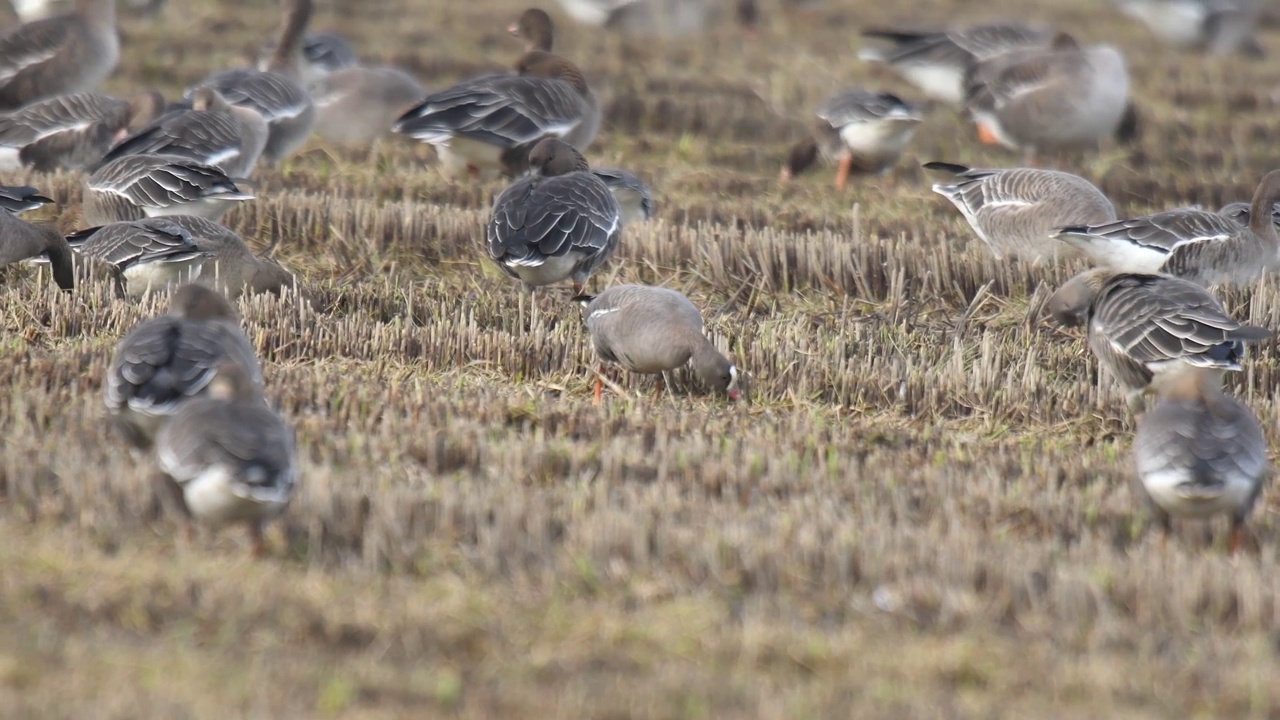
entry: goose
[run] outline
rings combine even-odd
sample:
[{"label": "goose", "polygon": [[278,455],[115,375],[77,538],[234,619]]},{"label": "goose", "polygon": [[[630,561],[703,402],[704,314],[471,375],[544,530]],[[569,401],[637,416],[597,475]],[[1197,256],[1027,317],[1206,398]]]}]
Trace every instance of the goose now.
[{"label": "goose", "polygon": [[1129,99],[1129,75],[1123,55],[1114,47],[1102,45],[1083,48],[1067,33],[1057,33],[1049,47],[1015,50],[976,64],[971,73],[965,105],[977,125],[980,141],[1026,152],[1024,162],[1029,165],[1031,155],[1038,151],[1055,150],[1096,149],[1100,141],[1113,136],[1126,142],[1136,134],[1136,113]]},{"label": "goose", "polygon": [[883,174],[897,162],[923,119],[916,107],[887,92],[873,92],[861,89],[851,89],[839,93],[827,99],[818,109],[813,135],[792,148],[780,174],[780,180],[785,182],[807,169],[820,157],[824,160],[839,162],[834,186],[843,192],[851,172]]},{"label": "goose", "polygon": [[606,184],[589,170],[586,160],[571,146],[552,137],[537,143],[530,152],[531,173],[510,185],[497,197],[487,228],[489,257],[507,274],[522,281],[529,290],[571,279],[575,295],[580,294],[588,277],[613,254],[618,245],[622,220],[619,205]]},{"label": "goose", "polygon": [[599,404],[602,393],[604,363],[616,364],[631,372],[646,374],[658,374],[656,399],[665,387],[664,374],[690,363],[702,382],[715,392],[725,392],[732,401],[740,398],[737,367],[717,349],[704,333],[701,313],[687,297],[677,291],[661,287],[638,285],[617,285],[593,297],[581,295],[574,299],[582,308],[594,351],[602,366],[598,371],[594,392],[594,402]]},{"label": "goose", "polygon": [[248,524],[255,558],[264,555],[263,525],[283,512],[292,497],[298,478],[294,432],[264,400],[260,388],[239,364],[225,361],[218,366],[203,395],[184,403],[159,431],[154,446],[166,493],[187,516],[214,527],[235,523]]},{"label": "goose", "polygon": [[626,170],[614,168],[591,169],[592,174],[599,178],[612,193],[619,206],[621,222],[624,226],[648,220],[654,215],[654,204],[650,189],[640,178]]},{"label": "goose", "polygon": [[454,177],[464,170],[474,177],[500,172],[509,161],[505,155],[522,146],[528,146],[546,136],[557,137],[582,152],[596,136],[601,118],[600,104],[577,66],[564,57],[541,50],[526,52],[515,65],[517,75],[493,74],[474,78],[428,96],[401,116],[394,125],[394,131],[434,146],[446,176]]},{"label": "goose", "polygon": [[40,172],[81,169],[97,163],[114,143],[124,137],[131,127],[139,127],[159,116],[164,109],[164,101],[158,92],[146,91],[129,100],[89,92],[83,92],[61,95],[34,103],[0,117],[0,169],[15,170],[24,167]]},{"label": "goose", "polygon": [[[333,33],[321,32],[304,34],[301,40],[301,56],[300,74],[304,87],[310,88],[330,73],[359,65],[358,56],[345,38]],[[257,65],[259,71],[268,71],[279,46],[279,38],[271,38],[262,46]]]},{"label": "goose", "polygon": [[1166,539],[1172,529],[1172,516],[1204,518],[1217,514],[1230,515],[1229,553],[1235,554],[1243,544],[1243,528],[1270,474],[1267,447],[1260,423],[1246,404],[1222,392],[1220,372],[1195,367],[1172,373],[1156,382],[1157,401],[1139,422],[1133,444],[1133,461],[1154,516]]},{"label": "goose", "polygon": [[[1250,202],[1242,202],[1236,201],[1223,206],[1218,212],[1218,214],[1228,218],[1239,225],[1244,226],[1249,225],[1250,221]],[[1274,225],[1280,226],[1280,203],[1273,206],[1271,216]]]},{"label": "goose", "polygon": [[229,301],[214,289],[202,285],[188,284],[177,289],[171,294],[168,314],[142,321],[127,333],[117,346],[107,372],[104,393],[104,401],[114,427],[133,446],[142,450],[150,449],[160,428],[187,402],[205,392],[220,366],[228,362],[238,366],[261,392],[261,371],[252,345],[238,323],[236,311]]},{"label": "goose", "polygon": [[271,163],[278,163],[301,146],[309,136],[315,120],[315,107],[303,85],[300,41],[312,14],[312,0],[283,0],[284,19],[275,52],[265,70],[249,69],[235,69],[214,73],[186,91],[189,98],[201,87],[208,87],[218,91],[230,104],[255,110],[268,124],[269,134],[262,156]]},{"label": "goose", "polygon": [[162,155],[175,156],[217,168],[231,177],[249,177],[265,148],[269,133],[267,122],[257,111],[249,107],[233,106],[216,90],[210,87],[196,88],[191,97],[192,110],[171,112],[115,145],[103,158],[100,165],[128,155]]},{"label": "goose", "polygon": [[312,97],[316,110],[315,133],[328,141],[350,146],[369,146],[379,137],[389,132],[396,120],[427,96],[427,91],[415,78],[398,68],[357,66],[334,71],[317,81],[312,88]]},{"label": "goose", "polygon": [[1054,34],[1050,29],[1005,22],[993,22],[937,31],[920,31],[880,28],[868,28],[861,33],[865,37],[888,42],[889,48],[863,48],[857,56],[865,62],[883,64],[893,69],[930,98],[958,108],[964,106],[969,75],[975,64],[1017,49],[1048,46]]},{"label": "goose", "polygon": [[53,224],[30,224],[18,217],[11,211],[0,212],[0,267],[35,258],[46,258],[51,267],[54,280],[60,289],[73,290],[75,283],[75,269],[72,253],[65,239]]},{"label": "goose", "polygon": [[517,20],[508,27],[508,33],[524,42],[526,52],[539,51],[549,52],[553,51],[554,35],[554,25],[549,15],[543,10],[536,8],[529,8],[522,13]]},{"label": "goose", "polygon": [[[561,0],[562,7],[577,22],[603,28],[608,31],[631,36],[659,36],[672,37],[705,31],[723,16],[723,8],[730,3],[725,0]],[[738,0],[733,3],[736,20],[751,38],[758,20],[758,7],[755,0]]]},{"label": "goose", "polygon": [[95,90],[114,70],[119,60],[120,49],[116,26],[115,0],[76,0],[73,11],[67,14],[37,20],[0,31],[0,111],[12,111],[35,102],[63,94]]},{"label": "goose", "polygon": [[1079,176],[1059,171],[1028,168],[998,169],[976,169],[944,162],[928,162],[923,168],[948,172],[957,177],[954,182],[934,184],[932,190],[950,201],[962,214],[976,233],[988,246],[996,258],[1002,258],[1007,251],[1037,261],[1054,256],[1056,248],[1052,236],[1056,229],[1067,225],[1104,223],[1116,220],[1114,206],[1094,185]]},{"label": "goose", "polygon": [[1247,57],[1261,57],[1265,54],[1251,33],[1259,12],[1258,4],[1252,0],[1117,0],[1117,5],[1123,14],[1140,22],[1164,41],[1178,49],[1205,51],[1217,55],[1236,53]]},{"label": "goose", "polygon": [[29,186],[0,186],[0,208],[8,213],[18,215],[53,203],[53,200],[40,194],[36,188]]},{"label": "goose", "polygon": [[1169,275],[1126,273],[1098,267],[1075,276],[1051,296],[1047,304],[1048,313],[1062,326],[1086,325],[1089,346],[1104,368],[1125,388],[1130,408],[1140,410],[1154,377],[1184,365],[1220,370],[1239,370],[1245,343],[1263,340],[1272,334],[1264,328],[1243,324],[1230,317],[1218,300],[1200,285]]},{"label": "goose", "polygon": [[244,181],[230,178],[216,168],[171,155],[125,155],[102,166],[87,178],[84,197],[83,220],[93,225],[167,215],[190,214],[216,219],[237,202],[253,199],[255,195],[241,189],[236,183]]},{"label": "goose", "polygon": [[1280,242],[1270,209],[1280,200],[1280,171],[1274,171],[1262,178],[1242,223],[1226,215],[1207,211],[1181,209],[1100,225],[1071,226],[1060,229],[1055,236],[1089,255],[1097,261],[1121,272],[1162,273],[1184,278],[1203,285],[1252,282],[1262,274],[1275,269],[1280,260]]}]

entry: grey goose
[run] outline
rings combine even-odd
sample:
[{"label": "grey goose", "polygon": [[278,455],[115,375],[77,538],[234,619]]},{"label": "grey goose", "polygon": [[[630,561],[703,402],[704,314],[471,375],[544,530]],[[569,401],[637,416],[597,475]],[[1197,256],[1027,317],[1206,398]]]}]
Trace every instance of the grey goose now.
[{"label": "grey goose", "polygon": [[119,40],[116,27],[115,0],[76,0],[72,12],[19,25],[0,30],[0,111],[11,111],[41,100],[64,94],[96,90],[115,68],[120,56]]},{"label": "grey goose", "polygon": [[[304,87],[310,88],[330,73],[359,65],[359,60],[354,50],[346,39],[334,33],[318,32],[304,34],[301,40],[301,54],[300,75]],[[271,70],[270,66],[279,46],[279,37],[268,40],[262,47],[256,68],[263,71]]]},{"label": "grey goose", "polygon": [[83,221],[93,225],[167,215],[190,214],[217,219],[235,203],[255,198],[253,194],[242,189],[237,183],[243,180],[230,178],[219,169],[180,157],[168,155],[125,155],[103,165],[87,178],[83,209]]},{"label": "grey goose", "polygon": [[201,285],[187,284],[173,291],[168,314],[142,321],[127,333],[117,346],[108,369],[104,392],[104,401],[113,425],[130,444],[140,449],[150,449],[161,427],[186,403],[205,392],[220,367],[229,362],[238,366],[261,391],[261,371],[252,345],[237,321],[237,313],[228,300],[215,290]]},{"label": "grey goose", "polygon": [[388,134],[396,120],[427,96],[427,91],[414,77],[396,67],[371,67],[357,66],[334,71],[317,80],[310,90],[316,111],[315,132],[322,138],[343,145],[368,147],[379,137]]},{"label": "grey goose", "polygon": [[[574,299],[581,305],[595,354],[602,363],[616,364],[631,372],[658,375],[657,393],[663,390],[665,373],[690,364],[701,381],[712,391],[726,393],[731,400],[740,398],[737,367],[725,357],[704,334],[701,313],[687,297],[677,291],[666,288],[640,285],[617,285],[595,296],[579,296]],[[594,398],[597,403],[601,400],[603,367],[595,383]]]},{"label": "grey goose", "polygon": [[1256,58],[1264,56],[1264,52],[1253,36],[1253,30],[1259,14],[1261,4],[1260,0],[1116,0],[1116,4],[1123,14],[1140,22],[1163,41],[1178,49],[1201,51],[1217,55],[1237,54]]},{"label": "grey goose", "polygon": [[42,207],[48,204],[53,204],[53,200],[40,194],[37,188],[30,186],[0,186],[0,209],[12,214],[19,214]]},{"label": "grey goose", "polygon": [[[65,239],[53,224],[30,224],[20,218],[6,205],[6,211],[0,212],[0,267],[32,259],[46,259],[50,265],[55,282],[62,290],[72,290],[75,284],[75,269],[73,255]],[[21,197],[23,193],[4,192],[4,197],[15,194]]]},{"label": "grey goose", "polygon": [[655,208],[651,190],[640,178],[628,171],[615,168],[594,168],[590,171],[604,183],[614,196],[619,206],[622,224],[627,225],[652,219]]},{"label": "grey goose", "polygon": [[780,173],[780,179],[785,182],[812,166],[817,159],[838,163],[834,186],[839,190],[844,190],[851,173],[880,174],[887,171],[899,160],[908,142],[914,135],[922,119],[920,109],[888,92],[874,92],[861,89],[849,89],[833,95],[819,107],[812,135],[792,148]]},{"label": "grey goose", "polygon": [[131,128],[139,127],[159,116],[164,108],[164,100],[157,92],[144,92],[129,100],[91,92],[79,92],[49,98],[0,116],[0,169],[15,169],[25,167],[40,172],[81,169],[97,163],[115,143],[125,137]]}]

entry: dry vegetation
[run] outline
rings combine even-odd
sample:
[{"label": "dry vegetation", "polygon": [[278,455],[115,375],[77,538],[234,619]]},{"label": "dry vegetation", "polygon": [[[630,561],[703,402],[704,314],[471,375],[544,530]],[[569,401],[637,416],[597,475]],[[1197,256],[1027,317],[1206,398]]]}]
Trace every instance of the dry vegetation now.
[{"label": "dry vegetation", "polygon": [[[642,379],[622,379],[631,397],[590,405],[590,350],[566,287],[544,295],[534,327],[518,315],[519,290],[480,257],[488,201],[502,186],[451,186],[428,166],[429,150],[391,140],[367,156],[314,145],[283,168],[263,172],[261,196],[226,219],[259,249],[271,245],[314,286],[320,308],[268,296],[242,301],[244,324],[265,360],[270,395],[299,430],[304,484],[273,532],[271,557],[253,562],[237,531],[182,544],[150,493],[150,464],[125,452],[103,424],[100,382],[111,347],[132,324],[163,309],[163,299],[129,305],[99,288],[64,297],[45,276],[10,269],[0,293],[0,417],[0,717],[420,717],[525,718],[1136,717],[1276,717],[1280,712],[1276,494],[1265,496],[1254,517],[1259,550],[1232,562],[1192,525],[1163,553],[1145,529],[1127,455],[1133,422],[1076,337],[1039,320],[1044,298],[1080,265],[1053,268],[995,263],[917,168],[931,158],[998,166],[1016,157],[980,147],[950,111],[934,111],[896,173],[836,196],[826,174],[777,188],[777,164],[826,92],[853,82],[910,90],[852,57],[861,24],[984,19],[993,6],[916,0],[895,19],[884,4],[784,17],[767,1],[762,41],[746,46],[732,30],[689,41],[630,45],[563,24],[559,47],[585,64],[610,113],[589,159],[634,170],[656,189],[659,219],[628,230],[620,255],[593,283],[656,282],[682,289],[707,309],[710,333],[750,375],[750,402],[735,406],[687,390],[654,404]],[[1095,0],[1007,3],[1007,10],[1128,48],[1145,123],[1141,143],[1075,163],[1127,212],[1247,198],[1263,172],[1280,166],[1280,64],[1176,56]],[[314,27],[346,32],[365,56],[404,64],[434,87],[509,62],[519,51],[503,30],[522,2],[322,2]],[[266,2],[202,0],[153,24],[126,21],[127,59],[108,87],[122,92],[148,83],[172,93],[210,68],[242,62],[274,17]],[[1274,342],[1260,346],[1234,383],[1276,439],[1280,355]],[[1238,316],[1280,329],[1280,286],[1274,281],[1227,299]],[[75,217],[77,177],[9,177],[42,187]],[[1262,36],[1274,58],[1280,37]]]}]

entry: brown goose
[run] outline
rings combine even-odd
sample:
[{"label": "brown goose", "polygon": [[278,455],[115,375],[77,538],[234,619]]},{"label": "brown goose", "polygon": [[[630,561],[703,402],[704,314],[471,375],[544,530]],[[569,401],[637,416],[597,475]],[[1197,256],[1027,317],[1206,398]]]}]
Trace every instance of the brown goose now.
[{"label": "brown goose", "polygon": [[71,13],[39,20],[0,31],[0,110],[11,111],[41,100],[68,93],[92,91],[112,73],[119,59],[119,41],[116,28],[115,0],[77,0]]},{"label": "brown goose", "polygon": [[1091,269],[1072,278],[1048,300],[1047,311],[1062,326],[1086,325],[1088,344],[1102,365],[1125,388],[1130,407],[1138,411],[1144,403],[1143,396],[1157,375],[1188,365],[1220,371],[1239,370],[1245,343],[1263,340],[1272,334],[1264,328],[1242,324],[1229,316],[1219,301],[1200,285],[1168,275],[1121,273],[1108,269]]},{"label": "brown goose", "polygon": [[229,178],[217,168],[172,155],[125,155],[103,165],[87,178],[83,210],[84,221],[95,226],[118,221],[179,214],[191,214],[217,219],[236,202],[253,199],[254,195],[241,189],[235,179]]},{"label": "brown goose", "polygon": [[[730,399],[737,400],[739,396],[737,367],[725,357],[704,334],[701,313],[685,295],[671,289],[639,285],[618,285],[608,289],[596,296],[579,296],[574,299],[584,307],[583,313],[596,355],[602,363],[618,364],[630,372],[658,375],[657,394],[665,387],[664,374],[690,363],[702,382],[714,391],[727,393]],[[594,392],[595,403],[601,401],[603,368],[599,369]]]},{"label": "brown goose", "polygon": [[883,174],[897,162],[922,119],[919,109],[889,93],[854,89],[844,91],[827,99],[818,109],[814,135],[793,147],[779,177],[785,182],[808,168],[820,157],[825,160],[839,162],[834,187],[844,191],[850,173]]},{"label": "brown goose", "polygon": [[97,93],[84,92],[58,96],[32,104],[0,117],[0,169],[15,169],[25,167],[41,172],[52,172],[58,170],[78,170],[98,162],[114,143],[123,138],[130,128],[139,127],[159,116],[164,108],[164,99],[157,92],[144,92],[129,101]]},{"label": "brown goose", "polygon": [[301,40],[312,13],[312,0],[282,0],[284,19],[275,51],[265,70],[249,69],[226,70],[209,76],[186,92],[190,98],[199,87],[209,87],[218,91],[230,104],[255,110],[269,125],[269,134],[262,156],[270,162],[277,163],[300,147],[308,138],[315,121],[315,108],[303,84]]},{"label": "brown goose", "polygon": [[65,239],[52,224],[29,224],[9,211],[0,211],[0,267],[25,260],[40,257],[47,258],[55,281],[61,289],[72,290],[75,283],[75,272],[72,253]]},{"label": "brown goose", "polygon": [[1094,225],[1114,221],[1116,217],[1113,205],[1093,184],[1078,176],[1063,172],[1030,168],[998,169],[978,169],[942,162],[928,162],[924,168],[948,172],[957,177],[955,182],[934,184],[932,190],[948,199],[961,213],[998,259],[1008,252],[1036,261],[1055,256],[1059,244],[1051,238],[1059,228],[1070,225]]},{"label": "brown goose", "polygon": [[311,92],[316,111],[315,132],[324,139],[344,145],[368,147],[379,137],[389,132],[396,120],[426,97],[427,91],[415,78],[400,69],[392,67],[366,67],[358,66],[334,71],[319,79],[312,87]]},{"label": "brown goose", "polygon": [[215,526],[245,522],[250,529],[253,555],[260,556],[264,553],[263,526],[284,511],[294,491],[298,476],[294,434],[277,413],[268,406],[252,378],[235,362],[221,362],[204,395],[186,402],[160,430],[156,439],[156,457],[170,496],[180,500],[179,507],[196,520]]},{"label": "brown goose", "polygon": [[1280,262],[1280,242],[1271,211],[1280,198],[1280,171],[1273,171],[1263,178],[1256,190],[1243,225],[1227,215],[1200,210],[1180,209],[1113,223],[1067,227],[1058,231],[1056,237],[1081,250],[1099,262],[1120,272],[1165,273],[1206,285],[1225,283],[1244,284],[1274,270]]},{"label": "brown goose", "polygon": [[169,314],[140,322],[118,344],[108,370],[105,386],[105,403],[114,425],[131,444],[141,449],[150,448],[159,430],[185,403],[204,393],[220,367],[229,362],[238,366],[261,391],[261,373],[252,345],[238,324],[236,311],[227,299],[213,289],[200,285],[191,284],[180,287],[171,296]]},{"label": "brown goose", "polygon": [[553,51],[554,33],[554,25],[549,15],[543,10],[536,8],[529,8],[523,12],[517,20],[508,27],[508,32],[513,36],[523,41],[527,52],[538,50],[548,52]]},{"label": "brown goose", "polygon": [[1132,451],[1140,479],[1158,523],[1167,537],[1172,528],[1172,516],[1204,518],[1221,513],[1229,514],[1231,521],[1229,549],[1233,555],[1242,545],[1244,525],[1270,474],[1266,442],[1259,421],[1245,404],[1222,393],[1220,373],[1204,368],[1187,368],[1156,381],[1158,400],[1138,424]]}]

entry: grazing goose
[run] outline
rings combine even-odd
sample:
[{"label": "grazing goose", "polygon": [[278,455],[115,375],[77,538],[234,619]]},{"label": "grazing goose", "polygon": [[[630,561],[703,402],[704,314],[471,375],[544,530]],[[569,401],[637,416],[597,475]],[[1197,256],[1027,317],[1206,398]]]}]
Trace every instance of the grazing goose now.
[{"label": "grazing goose", "polygon": [[315,132],[324,139],[344,145],[368,147],[379,137],[389,132],[395,121],[427,95],[426,89],[408,73],[393,67],[352,67],[334,71],[317,81],[312,88],[312,96],[316,111]]},{"label": "grazing goose", "polygon": [[128,155],[163,155],[174,156],[218,168],[230,177],[249,177],[266,145],[269,130],[265,119],[253,108],[230,105],[216,89],[201,86],[191,94],[192,110],[170,112],[113,147],[103,158],[103,164]]},{"label": "grazing goose", "polygon": [[1113,47],[1104,45],[1082,48],[1066,33],[1058,33],[1049,47],[1016,50],[979,63],[972,70],[965,105],[977,125],[981,142],[1024,151],[1026,164],[1030,164],[1030,155],[1038,151],[1054,150],[1096,149],[1103,139],[1114,136],[1127,141],[1136,131],[1136,115],[1129,101],[1129,77],[1123,55]]},{"label": "grazing goose", "polygon": [[131,444],[140,449],[150,449],[159,429],[187,402],[203,393],[224,362],[236,364],[261,391],[261,371],[252,345],[238,324],[236,311],[228,300],[213,289],[190,283],[179,288],[172,294],[168,314],[143,321],[130,330],[117,346],[107,373],[105,389],[105,403],[114,425]]},{"label": "grazing goose", "polygon": [[508,27],[508,32],[513,36],[524,41],[526,53],[537,50],[548,52],[553,51],[554,33],[554,25],[549,15],[543,10],[536,8],[529,8],[523,12],[517,20]]},{"label": "grazing goose", "polygon": [[541,50],[526,52],[515,64],[517,75],[493,74],[472,79],[428,96],[401,116],[393,128],[396,132],[430,144],[435,148],[445,174],[452,178],[464,170],[474,176],[499,173],[511,163],[508,154],[548,136],[559,138],[581,151],[594,139],[601,120],[600,104],[577,66],[564,57]]},{"label": "grazing goose", "polygon": [[283,512],[294,492],[298,474],[294,433],[261,396],[261,390],[244,368],[233,362],[220,363],[203,396],[184,403],[157,434],[156,455],[168,496],[181,501],[177,504],[190,517],[213,526],[244,522],[249,526],[254,557],[264,554],[263,528],[266,523]]},{"label": "grazing goose", "polygon": [[889,29],[867,29],[862,32],[863,36],[892,43],[888,49],[865,48],[857,53],[862,61],[884,64],[893,69],[931,98],[959,108],[964,106],[969,75],[975,64],[1017,49],[1048,46],[1053,34],[1051,30],[1012,23],[988,23],[938,31],[916,31]]},{"label": "grazing goose", "polygon": [[19,214],[42,207],[47,204],[53,204],[53,200],[40,194],[36,188],[29,186],[0,186],[0,209],[12,214]]},{"label": "grazing goose", "polygon": [[12,111],[32,103],[63,94],[92,91],[112,73],[119,59],[120,49],[116,26],[115,0],[76,0],[74,10],[70,13],[11,27],[0,32],[0,111]]},{"label": "grazing goose", "polygon": [[780,179],[785,182],[808,168],[820,157],[824,160],[839,162],[834,186],[843,192],[851,172],[882,174],[898,161],[922,119],[919,110],[912,105],[887,92],[877,93],[859,89],[841,92],[827,99],[818,109],[814,135],[793,147],[780,173]]},{"label": "grazing goose", "polygon": [[933,191],[948,199],[962,214],[976,233],[999,259],[1009,252],[1038,261],[1056,254],[1053,232],[1066,225],[1099,224],[1116,220],[1113,204],[1096,187],[1083,178],[1065,172],[1027,168],[1003,169],[975,169],[943,162],[928,162],[924,168],[949,172],[957,177],[956,182],[933,184]]},{"label": "grazing goose", "polygon": [[315,120],[315,108],[303,85],[302,72],[301,38],[311,17],[312,0],[282,0],[285,12],[277,47],[265,70],[249,69],[236,69],[219,72],[207,77],[186,92],[189,97],[200,87],[209,87],[218,91],[230,104],[254,110],[268,123],[269,135],[262,156],[271,163],[277,163],[301,146],[309,136]]},{"label": "grazing goose", "polygon": [[1204,518],[1221,513],[1230,514],[1229,552],[1236,553],[1242,545],[1244,525],[1270,474],[1266,441],[1261,426],[1246,404],[1221,392],[1221,373],[1210,369],[1187,368],[1155,382],[1158,399],[1150,411],[1139,420],[1132,451],[1139,477],[1164,538],[1172,531],[1172,516]]},{"label": "grazing goose", "polygon": [[1270,210],[1280,198],[1280,171],[1273,171],[1263,178],[1244,217],[1246,225],[1223,214],[1199,210],[1175,210],[1102,225],[1064,227],[1055,236],[1119,272],[1164,273],[1205,285],[1224,283],[1246,284],[1275,269],[1280,260],[1280,242]]},{"label": "grazing goose", "polygon": [[[656,398],[665,387],[664,374],[690,363],[701,381],[714,391],[727,393],[732,401],[739,398],[737,369],[704,334],[701,313],[685,295],[667,288],[638,285],[612,286],[597,296],[579,296],[574,299],[581,304],[595,353],[601,363],[618,364],[628,371],[643,374],[658,374]],[[594,398],[597,404],[601,400],[603,370],[601,366],[595,385]]]},{"label": "grazing goose", "polygon": [[601,168],[590,171],[599,178],[612,193],[620,208],[620,218],[623,225],[627,225],[648,220],[653,216],[654,208],[651,192],[645,183],[632,173],[617,168]]},{"label": "grazing goose", "polygon": [[1144,24],[1156,35],[1169,44],[1180,49],[1204,51],[1216,55],[1236,53],[1251,57],[1262,57],[1264,53],[1254,38],[1252,32],[1259,13],[1258,3],[1253,0],[1117,0],[1117,4],[1122,13]]},{"label": "grazing goose", "polygon": [[608,186],[589,170],[586,160],[571,146],[552,137],[536,143],[529,155],[531,174],[514,182],[497,197],[487,231],[490,257],[508,274],[520,280],[530,289],[572,279],[575,294],[580,294],[588,277],[613,254],[618,245],[622,221],[620,208]]},{"label": "grazing goose", "polygon": [[[304,33],[301,42],[301,56],[300,74],[304,87],[309,88],[329,74],[343,69],[358,66],[359,60],[350,44],[343,38],[335,33]],[[262,71],[268,71],[279,46],[279,38],[271,38],[263,45],[258,61],[257,68]]]},{"label": "grazing goose", "polygon": [[0,169],[10,170],[26,167],[39,172],[53,172],[57,170],[77,170],[97,163],[114,143],[124,137],[131,127],[137,127],[159,116],[164,108],[164,100],[157,92],[145,92],[129,101],[97,93],[84,92],[58,96],[32,104],[0,117]]},{"label": "grazing goose", "polygon": [[166,155],[125,155],[102,166],[87,178],[83,210],[84,221],[95,226],[118,221],[170,215],[188,214],[217,219],[236,202],[253,199],[254,195],[236,186],[241,180],[229,178],[218,169],[179,157]]},{"label": "grazing goose", "polygon": [[215,222],[197,216],[178,215],[114,223],[81,231],[67,238],[68,245],[79,255],[93,258],[117,268],[124,279],[128,296],[138,297],[152,291],[163,291],[182,283],[195,282],[211,286],[234,301],[244,293],[280,292],[283,288],[295,287],[296,279],[275,260],[257,257],[236,233]]},{"label": "grazing goose", "polygon": [[1075,276],[1050,297],[1046,309],[1061,326],[1086,325],[1089,346],[1109,373],[1125,388],[1131,409],[1141,409],[1143,397],[1154,376],[1184,365],[1222,370],[1239,370],[1245,343],[1266,339],[1272,334],[1264,328],[1242,324],[1229,316],[1219,301],[1200,285],[1168,275],[1121,273],[1104,268],[1090,270]]},{"label": "grazing goose", "polygon": [[46,258],[50,264],[55,282],[63,290],[73,290],[75,282],[75,270],[72,253],[65,239],[52,224],[30,224],[19,218],[12,211],[0,212],[0,267],[35,258]]}]

